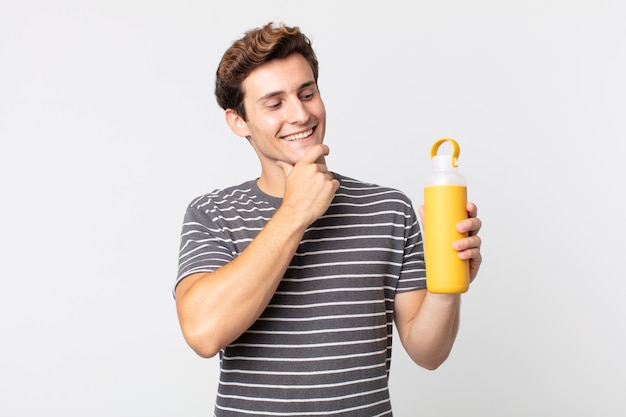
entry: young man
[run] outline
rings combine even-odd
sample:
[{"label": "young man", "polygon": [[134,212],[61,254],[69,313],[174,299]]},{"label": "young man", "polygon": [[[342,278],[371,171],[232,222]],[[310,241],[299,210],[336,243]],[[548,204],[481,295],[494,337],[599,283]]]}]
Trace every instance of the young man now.
[{"label": "young man", "polygon": [[[460,295],[433,294],[426,291],[422,238],[417,217],[409,199],[399,191],[358,181],[329,171],[325,161],[330,149],[323,143],[326,121],[324,104],[317,87],[318,63],[308,39],[298,28],[270,24],[248,32],[225,52],[217,72],[216,95],[231,131],[249,141],[262,164],[259,179],[197,197],[188,207],[183,225],[178,276],[175,289],[178,316],[185,340],[200,356],[211,357],[219,353],[221,372],[214,416],[391,416],[388,379],[391,356],[392,326],[395,321],[401,341],[411,358],[419,365],[434,370],[448,357],[458,330]],[[476,206],[468,203],[469,218],[459,223],[457,229],[470,235],[454,243],[460,258],[470,259],[471,279],[475,277],[481,262],[479,231],[482,222],[476,217]]]}]

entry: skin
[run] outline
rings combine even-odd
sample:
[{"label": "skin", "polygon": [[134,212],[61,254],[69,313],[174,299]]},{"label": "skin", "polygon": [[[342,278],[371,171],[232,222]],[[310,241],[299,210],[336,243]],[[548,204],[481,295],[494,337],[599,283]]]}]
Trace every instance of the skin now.
[{"label": "skin", "polygon": [[[180,325],[186,341],[201,357],[212,357],[247,330],[262,313],[274,294],[308,226],[320,217],[330,205],[339,184],[327,167],[325,159],[330,150],[324,143],[326,112],[310,67],[302,56],[295,54],[283,59],[270,61],[255,69],[243,82],[245,106],[248,118],[244,120],[232,108],[225,111],[225,120],[236,135],[247,138],[260,160],[262,170],[257,184],[266,193],[283,199],[282,204],[265,227],[242,253],[230,263],[210,273],[197,273],[182,280],[176,288],[176,302]],[[459,323],[460,295],[433,294],[424,289],[396,295],[395,303],[395,322],[403,345],[414,362],[427,369],[435,369],[448,357],[456,337]],[[475,278],[481,262],[479,230],[481,225],[475,204],[467,203],[469,218],[457,224],[458,231],[470,235],[453,243],[461,258],[470,260],[470,280]],[[423,206],[418,211],[423,221]]]}]

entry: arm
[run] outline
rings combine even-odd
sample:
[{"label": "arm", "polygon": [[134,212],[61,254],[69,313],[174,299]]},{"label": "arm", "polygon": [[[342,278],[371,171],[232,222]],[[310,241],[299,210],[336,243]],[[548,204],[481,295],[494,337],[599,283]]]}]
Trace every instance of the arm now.
[{"label": "arm", "polygon": [[[435,369],[446,360],[452,348],[458,331],[460,311],[460,294],[432,294],[425,289],[421,290],[398,294],[395,300],[395,321],[401,341],[407,352],[414,362],[427,369]],[[475,204],[468,203],[469,218],[459,223],[456,228],[462,233],[468,232],[469,236],[454,243],[454,247],[459,253],[460,258],[470,260],[470,282],[475,278],[482,261],[480,250],[481,241],[477,234],[481,227],[481,221],[476,217],[477,211]],[[423,217],[423,206],[419,215]]]},{"label": "arm", "polygon": [[329,150],[323,145],[312,148],[294,167],[281,162],[286,178],[285,193],[281,207],[245,250],[231,262],[212,272],[193,274],[182,280],[176,288],[176,307],[181,328],[186,341],[201,357],[212,357],[223,347],[237,338],[255,322],[270,301],[294,254],[307,227],[327,210],[339,184],[327,170],[322,156]]}]

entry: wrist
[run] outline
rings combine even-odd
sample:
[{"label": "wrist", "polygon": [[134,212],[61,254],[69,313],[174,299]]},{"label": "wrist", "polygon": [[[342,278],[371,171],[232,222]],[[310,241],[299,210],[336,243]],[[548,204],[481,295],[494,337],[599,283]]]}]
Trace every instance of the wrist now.
[{"label": "wrist", "polygon": [[446,294],[427,292],[428,298],[440,305],[445,306],[456,306],[460,305],[461,298],[461,294]]},{"label": "wrist", "polygon": [[272,218],[280,222],[285,228],[294,230],[296,232],[300,232],[303,234],[306,229],[315,219],[311,220],[306,210],[291,204],[284,200],[283,203],[279,208]]}]

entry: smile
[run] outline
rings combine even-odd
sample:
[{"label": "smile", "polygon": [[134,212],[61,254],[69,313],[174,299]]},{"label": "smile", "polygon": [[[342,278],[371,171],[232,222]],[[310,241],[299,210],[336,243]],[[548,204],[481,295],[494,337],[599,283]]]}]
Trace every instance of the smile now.
[{"label": "smile", "polygon": [[312,135],[314,130],[315,129],[309,129],[309,130],[295,134],[282,137],[283,140],[290,141],[294,141],[303,139],[308,137]]}]

